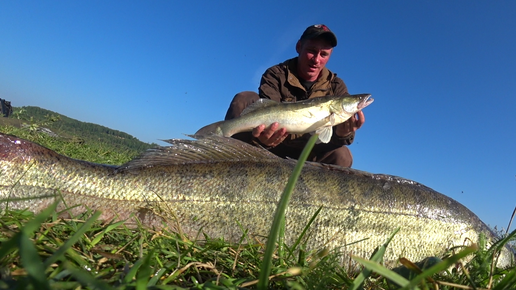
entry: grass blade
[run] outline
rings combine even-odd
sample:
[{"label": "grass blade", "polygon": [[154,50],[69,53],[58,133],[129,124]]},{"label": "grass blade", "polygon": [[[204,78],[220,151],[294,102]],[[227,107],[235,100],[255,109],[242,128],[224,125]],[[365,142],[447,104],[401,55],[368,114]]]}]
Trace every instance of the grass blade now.
[{"label": "grass blade", "polygon": [[45,273],[45,268],[42,262],[34,245],[24,231],[18,233],[17,237],[19,248],[20,257],[22,264],[27,272],[29,280],[30,280],[34,287],[34,289],[50,289],[50,286],[47,280]]},{"label": "grass blade", "polygon": [[102,230],[102,232],[101,232],[95,236],[95,238],[91,241],[90,246],[93,247],[109,232],[115,229],[124,224],[124,221],[121,221],[111,224]]},{"label": "grass blade", "polygon": [[422,273],[410,281],[409,285],[406,285],[404,289],[411,289],[420,283],[426,278],[436,273],[444,271],[456,263],[461,259],[465,257],[478,250],[478,247],[475,245],[467,247],[463,250],[456,254],[440,262],[426,270]]},{"label": "grass blade", "polygon": [[303,238],[306,234],[306,233],[319,214],[322,209],[322,206],[317,209],[317,210],[312,216],[310,220],[308,222],[299,236],[296,240],[294,244],[292,245],[291,249],[296,249],[297,247],[300,243]]},{"label": "grass blade", "polygon": [[99,217],[101,213],[97,210],[65,243],[51,256],[46,260],[44,264],[45,268],[49,267],[51,264],[60,259],[63,258],[64,253],[75,244],[92,225]]},{"label": "grass blade", "polygon": [[314,145],[318,138],[318,134],[313,134],[304,148],[290,177],[283,193],[276,209],[272,226],[267,240],[266,249],[263,260],[259,277],[258,289],[266,289],[268,284],[268,279],[272,265],[272,256],[275,248],[275,244],[280,230],[281,221],[285,216],[285,212],[289,202],[291,194],[307,158]]},{"label": "grass blade", "polygon": [[[353,259],[358,262],[365,266],[367,268],[381,275],[395,283],[400,286],[404,287],[408,286],[410,282],[406,279],[400,275],[392,271],[381,265],[377,262],[365,259],[355,256],[354,255]],[[412,289],[419,289],[416,287],[412,287],[414,288],[409,288]]]},{"label": "grass blade", "polygon": [[57,207],[57,203],[54,203],[42,211],[31,220],[30,220],[24,225],[22,229],[25,233],[26,235],[30,237],[35,231],[39,229],[41,225],[47,218],[51,216],[51,214],[55,211]]},{"label": "grass blade", "polygon": [[[400,229],[398,227],[386,241],[386,242],[377,249],[373,254],[370,259],[371,261],[379,263],[382,261],[387,247],[394,237]],[[363,270],[355,279],[352,284],[350,288],[350,290],[354,290],[361,289],[361,286],[365,280],[366,279],[367,279],[372,272],[372,270],[366,267]]]},{"label": "grass blade", "polygon": [[113,288],[105,282],[94,277],[88,272],[84,270],[80,269],[77,268],[67,263],[65,263],[64,268],[69,271],[72,276],[78,281],[84,285],[91,285],[92,289],[107,290],[114,290],[114,288]]}]

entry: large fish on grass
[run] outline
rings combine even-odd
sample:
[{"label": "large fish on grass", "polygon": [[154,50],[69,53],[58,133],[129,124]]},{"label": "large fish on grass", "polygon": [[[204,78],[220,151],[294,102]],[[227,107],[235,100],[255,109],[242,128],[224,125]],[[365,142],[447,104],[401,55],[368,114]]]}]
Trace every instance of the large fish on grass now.
[{"label": "large fish on grass", "polygon": [[285,128],[287,132],[292,134],[317,133],[321,142],[326,143],[330,141],[333,132],[332,127],[344,122],[356,113],[369,105],[374,101],[369,94],[360,94],[356,95],[332,96],[314,98],[297,102],[289,103],[281,103],[269,99],[261,98],[244,109],[240,117],[233,119],[214,123],[206,126],[197,131],[195,135],[198,136],[215,135],[229,137],[237,133],[251,131],[259,125],[264,124],[268,127],[274,122],[278,122],[280,128]]},{"label": "large fish on grass", "polygon": [[[252,236],[262,239],[268,235],[276,206],[295,164],[293,160],[282,159],[266,151],[231,138],[213,136],[198,140],[169,140],[172,146],[148,150],[140,157],[118,168],[71,159],[33,143],[13,136],[0,134],[0,208],[23,209],[38,212],[57,200],[61,200],[60,209],[70,208],[71,214],[80,214],[88,208],[102,211],[102,219],[126,220],[129,225],[137,218],[147,226],[166,227],[195,238],[202,232],[213,238],[220,237],[236,243],[247,229]],[[399,257],[405,257],[413,261],[418,261],[430,256],[440,256],[453,247],[476,241],[482,232],[489,240],[497,239],[489,228],[474,214],[458,202],[416,182],[397,177],[320,164],[307,163],[293,192],[286,216],[285,242],[292,245],[316,211],[322,208],[308,232],[307,248],[317,250],[327,247],[363,257],[369,257],[377,246],[381,245],[396,228],[400,229],[388,248],[384,259],[391,264]],[[514,256],[506,249],[498,262],[502,266],[510,265]]]}]

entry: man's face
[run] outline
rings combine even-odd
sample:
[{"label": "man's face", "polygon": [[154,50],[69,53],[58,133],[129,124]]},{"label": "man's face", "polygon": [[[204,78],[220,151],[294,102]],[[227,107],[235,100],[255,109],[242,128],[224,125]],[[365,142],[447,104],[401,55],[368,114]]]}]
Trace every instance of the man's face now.
[{"label": "man's face", "polygon": [[316,81],[321,71],[325,66],[329,59],[332,52],[332,48],[329,42],[322,38],[317,38],[306,40],[303,44],[299,40],[296,46],[296,49],[299,55],[298,62],[298,75],[302,78],[307,81]]}]

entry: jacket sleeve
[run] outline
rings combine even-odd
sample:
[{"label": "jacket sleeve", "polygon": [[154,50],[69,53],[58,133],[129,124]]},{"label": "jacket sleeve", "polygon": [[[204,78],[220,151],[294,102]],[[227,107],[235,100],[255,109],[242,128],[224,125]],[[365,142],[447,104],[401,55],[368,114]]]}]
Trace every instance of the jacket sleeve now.
[{"label": "jacket sleeve", "polygon": [[[355,136],[355,132],[353,132],[345,136],[340,136],[336,134],[336,129],[338,126],[342,126],[345,124],[344,123],[333,127],[333,133],[332,137],[330,141],[332,144],[340,146],[345,145],[349,145],[353,143]],[[336,76],[332,82],[333,92],[335,96],[349,95],[349,93],[346,85],[343,80]]]},{"label": "jacket sleeve", "polygon": [[281,81],[280,74],[284,73],[278,66],[274,66],[266,70],[266,71],[262,76],[259,88],[259,94],[261,98],[267,98],[281,103],[282,96],[281,95],[281,85],[282,87]]}]

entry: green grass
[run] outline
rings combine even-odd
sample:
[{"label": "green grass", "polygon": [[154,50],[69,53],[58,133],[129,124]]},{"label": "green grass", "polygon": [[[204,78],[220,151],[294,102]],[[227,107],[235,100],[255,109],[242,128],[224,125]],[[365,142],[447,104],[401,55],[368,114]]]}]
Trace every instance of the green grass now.
[{"label": "green grass", "polygon": [[[98,220],[98,212],[88,212],[70,219],[64,219],[51,207],[37,215],[24,211],[6,211],[0,218],[0,289],[247,289],[256,289],[258,285],[275,289],[516,289],[516,268],[498,269],[492,266],[498,250],[516,236],[515,231],[486,251],[483,239],[478,246],[460,249],[446,257],[439,257],[423,265],[416,265],[404,260],[400,261],[409,269],[390,270],[381,265],[383,254],[388,247],[390,239],[386,240],[369,259],[353,258],[363,266],[362,272],[348,273],[340,263],[339,253],[322,249],[308,253],[302,241],[290,246],[281,243],[283,230],[282,212],[289,202],[285,196],[285,203],[278,208],[279,219],[271,226],[274,237],[268,245],[260,244],[244,234],[239,243],[232,243],[213,237],[203,236],[201,242],[168,230],[156,231],[141,227],[134,229],[126,228],[123,223],[105,223]],[[134,156],[108,152],[109,148],[98,148],[74,143],[70,140],[53,140],[39,133],[26,133],[3,127],[0,131],[35,141],[71,157],[102,163],[121,164]],[[310,226],[311,220],[307,220],[305,225]],[[284,194],[289,194],[289,185]],[[99,156],[99,150],[106,152]]]},{"label": "green grass", "polygon": [[101,142],[85,141],[78,137],[64,138],[66,137],[52,137],[46,134],[37,131],[31,130],[27,127],[19,128],[15,126],[5,125],[0,125],[0,132],[17,136],[37,143],[53,150],[60,154],[77,159],[84,160],[96,163],[115,165],[120,165],[132,159],[140,153],[140,151],[128,149],[122,150],[115,146]]}]

